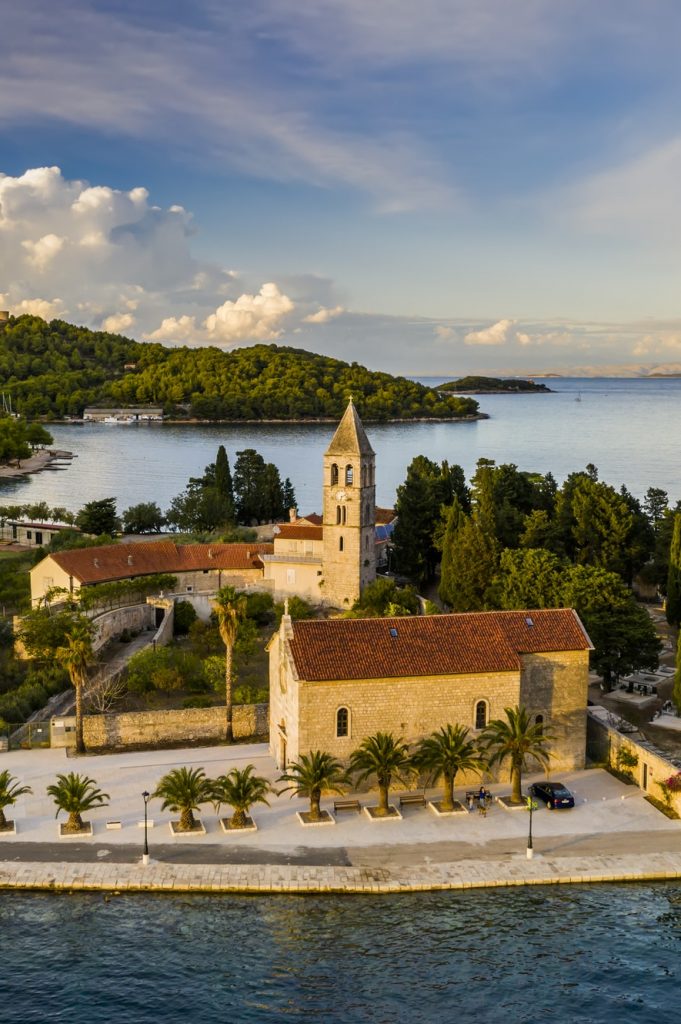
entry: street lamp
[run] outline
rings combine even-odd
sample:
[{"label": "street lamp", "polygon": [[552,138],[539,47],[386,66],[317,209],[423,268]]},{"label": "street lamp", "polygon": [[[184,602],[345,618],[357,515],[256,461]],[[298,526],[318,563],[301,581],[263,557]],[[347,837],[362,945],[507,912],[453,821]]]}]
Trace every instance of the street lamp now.
[{"label": "street lamp", "polygon": [[529,815],[529,826],[527,846],[526,855],[528,860],[533,858],[533,848],[532,825],[532,815],[534,810],[538,809],[538,804],[529,795],[526,799],[526,804]]},{"label": "street lamp", "polygon": [[148,803],[150,798],[150,794],[148,791],[144,791],[142,795],[144,802],[144,846],[142,858],[142,866],[148,866],[149,862],[148,833]]}]

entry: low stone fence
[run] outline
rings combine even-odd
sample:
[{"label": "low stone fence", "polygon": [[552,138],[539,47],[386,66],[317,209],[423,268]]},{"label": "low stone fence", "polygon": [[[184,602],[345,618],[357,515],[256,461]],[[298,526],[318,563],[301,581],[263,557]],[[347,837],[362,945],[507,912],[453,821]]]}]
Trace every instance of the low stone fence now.
[{"label": "low stone fence", "polygon": [[96,633],[93,643],[93,650],[96,652],[106,645],[109,641],[119,636],[126,629],[130,632],[141,632],[148,629],[154,628],[154,611],[152,607],[144,603],[117,608],[92,616],[92,620],[96,628]]},{"label": "low stone fence", "polygon": [[[191,708],[180,710],[114,713],[85,716],[83,722],[85,747],[91,751],[109,751],[206,745],[223,741],[225,734],[225,709],[221,706],[206,708]],[[269,724],[269,704],[235,705],[233,707],[233,730],[235,739],[267,739]],[[75,742],[74,719],[62,717],[52,720],[52,746],[73,746]]]},{"label": "low stone fence", "polygon": [[[634,781],[638,787],[659,802],[664,803],[665,799],[660,783],[679,773],[681,765],[668,757],[646,740],[633,738],[630,734],[620,733],[612,722],[613,715],[603,707],[596,706],[588,708],[587,725],[587,753],[593,762],[610,765],[616,769],[618,760],[618,751],[623,750],[638,759],[635,767],[625,769],[631,772]],[[681,815],[681,793],[671,796],[670,806]]]}]

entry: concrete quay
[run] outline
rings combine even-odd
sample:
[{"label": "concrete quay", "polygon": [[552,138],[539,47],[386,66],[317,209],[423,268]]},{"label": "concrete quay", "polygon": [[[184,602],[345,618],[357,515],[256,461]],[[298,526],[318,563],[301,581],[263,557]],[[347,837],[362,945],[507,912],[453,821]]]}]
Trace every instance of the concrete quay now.
[{"label": "concrete quay", "polygon": [[[160,811],[159,801],[150,802],[150,865],[142,866],[142,791],[153,791],[160,777],[173,766],[203,766],[210,776],[250,763],[275,783],[278,774],[265,745],[254,744],[67,758],[63,750],[13,751],[2,755],[1,765],[34,791],[7,811],[16,824],[16,834],[0,834],[0,889],[121,892],[330,893],[388,893],[533,885],[681,879],[681,821],[669,819],[647,801],[637,786],[627,786],[598,768],[559,776],[575,793],[576,807],[567,811],[549,811],[542,806],[533,815],[534,858],[527,860],[528,814],[523,810],[508,811],[496,802],[484,817],[475,812],[440,818],[424,807],[404,807],[402,821],[373,823],[365,814],[340,813],[331,828],[303,828],[295,813],[307,804],[286,794],[272,796],[270,807],[253,807],[258,832],[239,834],[221,832],[216,811],[208,805],[200,811],[206,835],[174,838],[168,824],[176,815]],[[110,805],[86,814],[94,829],[91,838],[60,840],[52,803],[45,791],[57,772],[74,770],[91,776],[110,796]],[[508,793],[507,783],[488,785],[494,795]],[[361,804],[375,804],[376,794],[360,793]],[[525,786],[539,776],[527,775]],[[331,809],[333,798],[323,801]]]},{"label": "concrete quay", "polygon": [[125,864],[16,862],[0,864],[0,889],[40,890],[70,892],[80,891],[129,892],[303,893],[370,894],[454,890],[535,885],[577,884],[681,879],[681,855],[677,853],[659,853],[645,856],[635,855],[585,857],[535,858],[530,861],[524,856],[515,855],[504,861],[472,861],[415,865],[411,867],[381,868],[342,867],[333,865],[173,864],[158,862]]}]

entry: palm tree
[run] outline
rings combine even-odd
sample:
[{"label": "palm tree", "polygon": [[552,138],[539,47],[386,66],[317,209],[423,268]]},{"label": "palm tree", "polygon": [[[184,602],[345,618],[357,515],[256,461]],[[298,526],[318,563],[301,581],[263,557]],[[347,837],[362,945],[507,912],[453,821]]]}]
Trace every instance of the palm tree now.
[{"label": "palm tree", "polygon": [[21,786],[15,778],[10,774],[9,770],[3,770],[0,774],[0,831],[6,830],[8,826],[4,811],[5,808],[14,805],[19,797],[25,795],[32,794],[32,789],[28,786]]},{"label": "palm tree", "polygon": [[272,790],[272,786],[267,778],[253,774],[255,770],[254,765],[249,764],[242,770],[235,768],[225,775],[219,777],[213,782],[212,799],[218,810],[221,804],[226,804],[233,808],[234,812],[230,824],[233,829],[246,827],[248,814],[252,804],[261,803],[270,806],[266,797]]},{"label": "palm tree", "polygon": [[524,707],[516,706],[512,708],[504,708],[506,719],[498,719],[490,721],[484,730],[480,739],[483,749],[490,752],[489,765],[500,764],[510,760],[511,803],[518,804],[523,802],[521,789],[522,781],[522,772],[526,768],[528,759],[536,761],[540,766],[547,768],[551,757],[545,743],[552,738],[543,723],[532,722],[528,712]]},{"label": "palm tree", "polygon": [[55,649],[55,658],[67,671],[75,691],[76,733],[76,752],[82,755],[85,751],[83,732],[83,695],[88,676],[88,667],[93,658],[92,638],[93,630],[92,622],[84,616],[80,615],[74,621],[65,635],[66,644]]},{"label": "palm tree", "polygon": [[47,787],[47,794],[52,796],[57,807],[56,818],[61,810],[68,813],[69,817],[64,828],[64,832],[75,832],[84,831],[85,827],[81,815],[85,812],[94,808],[108,805],[109,795],[101,791],[94,780],[86,776],[71,772],[67,774],[57,774],[57,783]]},{"label": "palm tree", "polygon": [[372,736],[367,737],[351,755],[350,764],[350,773],[358,773],[356,782],[361,783],[372,775],[376,776],[379,789],[379,804],[374,810],[375,816],[382,817],[390,815],[389,790],[393,777],[406,785],[413,770],[412,760],[408,749],[401,737],[395,738],[392,733],[378,732]]},{"label": "palm tree", "polygon": [[292,790],[298,795],[310,797],[309,821],[322,821],[320,805],[321,794],[323,790],[336,793],[343,793],[342,787],[347,781],[347,777],[340,762],[329,753],[317,750],[301,756],[297,762],[292,762],[277,781],[290,783],[281,792]]},{"label": "palm tree", "polygon": [[225,664],[226,718],[226,742],[231,742],[233,738],[232,713],[233,699],[233,655],[240,622],[245,618],[247,605],[246,596],[237,592],[233,586],[225,586],[219,590],[211,605],[217,616],[220,635],[226,649]]},{"label": "palm tree", "polygon": [[182,767],[172,770],[161,778],[152,796],[163,800],[162,810],[169,809],[176,813],[180,813],[179,831],[193,831],[198,826],[193,814],[201,804],[211,801],[213,783],[207,778],[203,769],[192,769]]},{"label": "palm tree", "polygon": [[460,725],[447,725],[421,740],[414,756],[414,762],[418,768],[427,771],[431,783],[443,779],[443,795],[440,805],[442,811],[451,811],[454,807],[454,799],[453,795],[454,783],[457,772],[475,771],[479,772],[483,769],[484,763],[473,740],[469,739],[468,729]]}]

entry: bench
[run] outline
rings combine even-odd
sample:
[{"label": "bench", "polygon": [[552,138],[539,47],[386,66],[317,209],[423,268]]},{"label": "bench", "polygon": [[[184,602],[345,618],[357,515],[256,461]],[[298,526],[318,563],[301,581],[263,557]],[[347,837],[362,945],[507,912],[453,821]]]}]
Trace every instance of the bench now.
[{"label": "bench", "polygon": [[361,804],[359,800],[355,799],[341,799],[333,801],[334,813],[336,814],[340,811],[347,811],[351,810],[360,813],[361,811]]},{"label": "bench", "polygon": [[426,802],[425,796],[421,793],[408,793],[400,796],[400,807],[412,805],[421,806],[425,806]]},{"label": "bench", "polygon": [[106,830],[119,830],[122,828],[122,824],[120,820],[108,820],[106,823]]}]

